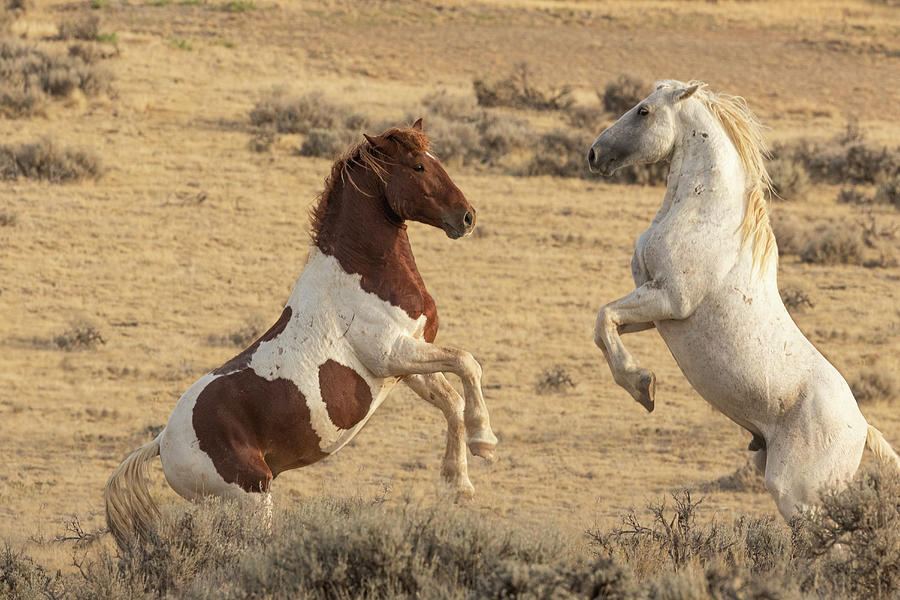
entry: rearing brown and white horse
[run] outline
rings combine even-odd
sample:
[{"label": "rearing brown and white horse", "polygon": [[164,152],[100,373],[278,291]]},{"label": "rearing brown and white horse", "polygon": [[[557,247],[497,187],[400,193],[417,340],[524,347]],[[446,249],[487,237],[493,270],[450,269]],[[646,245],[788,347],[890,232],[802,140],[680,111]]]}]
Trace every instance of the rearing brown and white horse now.
[{"label": "rearing brown and white horse", "polygon": [[[194,383],[180,398],[163,432],[133,453],[112,473],[105,490],[107,525],[120,545],[126,545],[134,533],[145,534],[158,511],[146,488],[146,463],[159,454],[168,484],[181,496],[192,499],[207,495],[270,500],[268,493],[271,480],[283,471],[309,465],[339,450],[358,433],[398,381],[403,381],[420,396],[443,412],[448,424],[447,444],[441,474],[461,498],[471,497],[475,491],[467,475],[466,441],[472,453],[493,461],[497,440],[491,429],[481,389],[481,367],[469,352],[433,344],[438,328],[437,311],[416,266],[404,222],[410,219],[440,228],[453,240],[470,234],[475,224],[475,212],[432,153],[420,119],[412,127],[392,128],[377,137],[369,137],[336,161],[312,216],[312,246],[305,266],[277,323],[250,347]],[[462,379],[465,400],[449,385],[442,372],[454,373]]]}]

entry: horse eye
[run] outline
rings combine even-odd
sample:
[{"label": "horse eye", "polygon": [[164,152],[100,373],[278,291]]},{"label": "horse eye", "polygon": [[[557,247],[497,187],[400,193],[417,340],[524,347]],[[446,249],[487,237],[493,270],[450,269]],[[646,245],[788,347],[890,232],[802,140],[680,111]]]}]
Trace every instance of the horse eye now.
[{"label": "horse eye", "polygon": [[424,167],[422,164],[418,164],[413,167],[413,168],[415,171],[420,172],[424,171]]},{"label": "horse eye", "polygon": [[647,116],[645,115],[649,114],[649,109],[645,106],[641,106],[638,110],[638,114],[642,116]]}]

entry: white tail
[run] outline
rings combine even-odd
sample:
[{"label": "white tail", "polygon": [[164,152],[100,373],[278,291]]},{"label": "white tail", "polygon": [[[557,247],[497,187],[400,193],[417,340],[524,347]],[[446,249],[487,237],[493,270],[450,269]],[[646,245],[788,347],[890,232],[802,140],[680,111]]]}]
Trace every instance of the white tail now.
[{"label": "white tail", "polygon": [[871,425],[868,425],[866,440],[866,445],[879,460],[893,465],[900,472],[900,457],[893,449],[885,439],[880,431]]},{"label": "white tail", "polygon": [[120,548],[126,548],[131,544],[135,534],[142,539],[149,533],[152,520],[159,516],[159,511],[147,488],[147,463],[159,454],[160,441],[162,436],[162,431],[155,439],[134,451],[113,471],[105,487],[104,494],[106,505],[106,518],[107,526]]}]

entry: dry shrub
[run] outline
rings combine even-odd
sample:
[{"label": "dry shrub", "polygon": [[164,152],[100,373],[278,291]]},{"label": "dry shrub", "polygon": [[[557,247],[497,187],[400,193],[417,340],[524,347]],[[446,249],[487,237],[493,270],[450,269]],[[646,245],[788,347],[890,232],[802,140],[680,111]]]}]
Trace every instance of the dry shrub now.
[{"label": "dry shrub", "polygon": [[900,208],[900,175],[897,175],[879,185],[874,196],[874,203],[880,203],[891,204],[896,208]]},{"label": "dry shrub", "polygon": [[468,122],[477,122],[483,118],[484,111],[478,107],[476,99],[470,96],[453,94],[445,89],[439,89],[423,97],[422,102],[429,114],[438,116],[453,120]]},{"label": "dry shrub", "polygon": [[[587,530],[591,550],[595,555],[631,566],[639,579],[646,579],[669,572],[697,568],[701,570],[727,568],[735,575],[749,576],[762,574],[782,580],[785,588],[791,585],[785,568],[790,558],[790,540],[788,532],[771,517],[759,518],[742,517],[728,526],[714,521],[705,527],[697,522],[698,508],[703,500],[694,501],[688,490],[672,494],[673,506],[669,509],[665,500],[648,505],[650,521],[646,521],[632,510],[623,517],[622,526],[607,531]],[[697,597],[698,586],[694,583],[692,593],[684,597]],[[666,584],[666,578],[656,583]]]},{"label": "dry shrub", "polygon": [[106,343],[98,329],[91,323],[85,320],[76,320],[71,323],[68,329],[53,338],[54,344],[60,349],[67,351],[71,351],[81,349],[90,349]]},{"label": "dry shrub", "polygon": [[651,93],[650,86],[641,80],[626,74],[622,74],[616,79],[606,85],[603,93],[598,95],[607,111],[617,115],[622,115]]},{"label": "dry shrub", "polygon": [[787,219],[776,214],[771,222],[778,248],[779,255],[799,255],[803,250],[807,241],[807,233],[805,225],[799,223],[794,219]]},{"label": "dry shrub", "polygon": [[808,192],[810,184],[809,176],[803,166],[798,160],[791,158],[776,158],[768,162],[767,169],[772,181],[773,198],[784,200],[790,200],[803,199]]},{"label": "dry shrub", "polygon": [[77,181],[88,178],[99,178],[103,171],[100,159],[96,154],[88,150],[69,147],[60,147],[52,138],[46,137],[36,142],[17,145],[0,145],[0,178],[7,180],[14,180],[21,177],[44,180],[54,183],[61,183]]},{"label": "dry shrub", "polygon": [[56,597],[52,578],[43,567],[30,558],[15,550],[7,543],[0,554],[0,598],[6,598],[20,600],[36,600]]},{"label": "dry shrub", "polygon": [[846,491],[824,494],[822,509],[797,516],[790,531],[778,518],[742,516],[728,523],[700,521],[700,503],[687,490],[674,494],[671,507],[664,501],[650,505],[648,518],[630,510],[618,528],[587,530],[587,546],[540,528],[525,528],[516,522],[451,505],[422,508],[405,501],[322,498],[307,499],[287,510],[276,506],[268,532],[259,506],[211,500],[194,504],[178,503],[168,508],[149,538],[114,555],[101,545],[79,550],[96,532],[75,531],[74,544],[76,574],[53,574],[26,556],[9,549],[0,558],[0,592],[16,598],[216,598],[225,600],[241,598],[614,598],[767,598],[871,599],[896,597],[900,580],[900,484],[896,473],[876,473],[859,476]]},{"label": "dry shrub", "polygon": [[800,255],[801,260],[806,263],[828,265],[848,264],[853,265],[863,264],[864,243],[858,230],[851,229],[829,225],[823,225],[818,227],[811,233],[807,242]]},{"label": "dry shrub", "polygon": [[849,383],[854,396],[858,404],[886,403],[891,405],[900,395],[900,382],[892,369],[884,367],[866,369],[858,373]]},{"label": "dry shrub", "polygon": [[547,110],[563,110],[569,108],[573,103],[570,87],[542,89],[534,86],[530,81],[531,75],[530,69],[526,63],[521,63],[516,66],[511,74],[506,78],[494,81],[483,79],[477,79],[472,82],[478,105],[486,107],[496,107],[501,106],[522,109]]},{"label": "dry shrub", "polygon": [[865,140],[861,133],[851,132],[830,141],[818,142],[803,140],[790,146],[780,146],[776,148],[775,154],[780,157],[796,161],[804,167],[811,181],[818,183],[845,184],[876,184],[900,175],[900,147],[877,146]]},{"label": "dry shrub", "polygon": [[577,132],[566,129],[555,129],[541,136],[537,141],[534,147],[534,154],[531,160],[519,174],[530,176],[541,175],[548,175],[560,177],[583,177],[588,176],[587,151],[591,143],[590,136],[582,132]]},{"label": "dry shrub", "polygon": [[299,97],[288,97],[282,90],[275,90],[272,94],[258,102],[250,113],[250,120],[253,125],[259,127],[274,127],[278,133],[299,134],[306,134],[315,129],[345,129],[349,119],[355,127],[360,127],[359,118],[350,108],[333,102],[316,92],[308,93]]},{"label": "dry shrub", "polygon": [[302,156],[313,156],[325,158],[334,158],[350,144],[356,135],[349,131],[338,131],[330,129],[312,129],[307,134],[297,153]]},{"label": "dry shrub", "polygon": [[561,367],[558,366],[551,369],[544,369],[539,377],[535,387],[536,392],[539,394],[555,393],[560,394],[565,393],[568,389],[576,387],[570,375]]},{"label": "dry shrub", "polygon": [[838,203],[860,205],[871,204],[872,198],[868,196],[856,186],[841,188],[836,199]]},{"label": "dry shrub", "polygon": [[[526,121],[505,115],[497,115],[480,108],[469,97],[452,95],[442,90],[423,97],[424,127],[433,144],[433,151],[442,161],[462,165],[478,165],[493,167],[500,165],[505,157],[511,153],[523,151],[531,146],[535,134]],[[413,115],[409,115],[409,120],[413,121]]]},{"label": "dry shrub", "polygon": [[792,286],[788,286],[780,290],[780,296],[786,308],[791,312],[804,310],[806,308],[814,308],[814,304],[806,293],[800,288]]},{"label": "dry shrub", "polygon": [[900,590],[900,474],[888,467],[879,467],[873,470],[859,473],[847,488],[839,492],[827,492],[823,494],[821,507],[805,514],[793,522],[795,559],[807,568],[804,587],[814,588],[820,597],[833,597],[879,599],[896,598]]},{"label": "dry shrub", "polygon": [[111,92],[111,72],[96,64],[94,58],[86,58],[86,53],[78,51],[65,55],[53,54],[11,38],[0,40],[0,114],[8,118],[30,116],[40,112],[47,97],[65,97],[78,88],[88,96]]},{"label": "dry shrub", "polygon": [[18,222],[18,215],[14,213],[8,212],[0,212],[0,227],[10,227],[15,226]]},{"label": "dry shrub", "polygon": [[72,21],[64,21],[58,25],[58,34],[60,39],[65,40],[69,40],[74,39],[92,41],[97,39],[100,32],[100,17],[93,14],[89,14]]},{"label": "dry shrub", "polygon": [[599,105],[577,105],[572,107],[566,112],[565,117],[570,126],[577,129],[585,129],[592,132],[599,132],[600,125],[605,122],[606,111]]}]

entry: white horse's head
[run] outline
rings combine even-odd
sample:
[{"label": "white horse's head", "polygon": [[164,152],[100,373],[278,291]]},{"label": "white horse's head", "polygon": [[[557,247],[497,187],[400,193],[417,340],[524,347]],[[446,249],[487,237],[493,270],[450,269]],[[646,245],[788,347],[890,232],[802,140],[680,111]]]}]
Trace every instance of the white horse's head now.
[{"label": "white horse's head", "polygon": [[591,170],[609,176],[619,169],[630,165],[654,163],[667,158],[671,153],[677,137],[677,113],[685,101],[701,88],[702,84],[689,85],[678,81],[669,80],[656,83],[655,91],[624,114],[595,140],[588,153],[588,161]]}]

